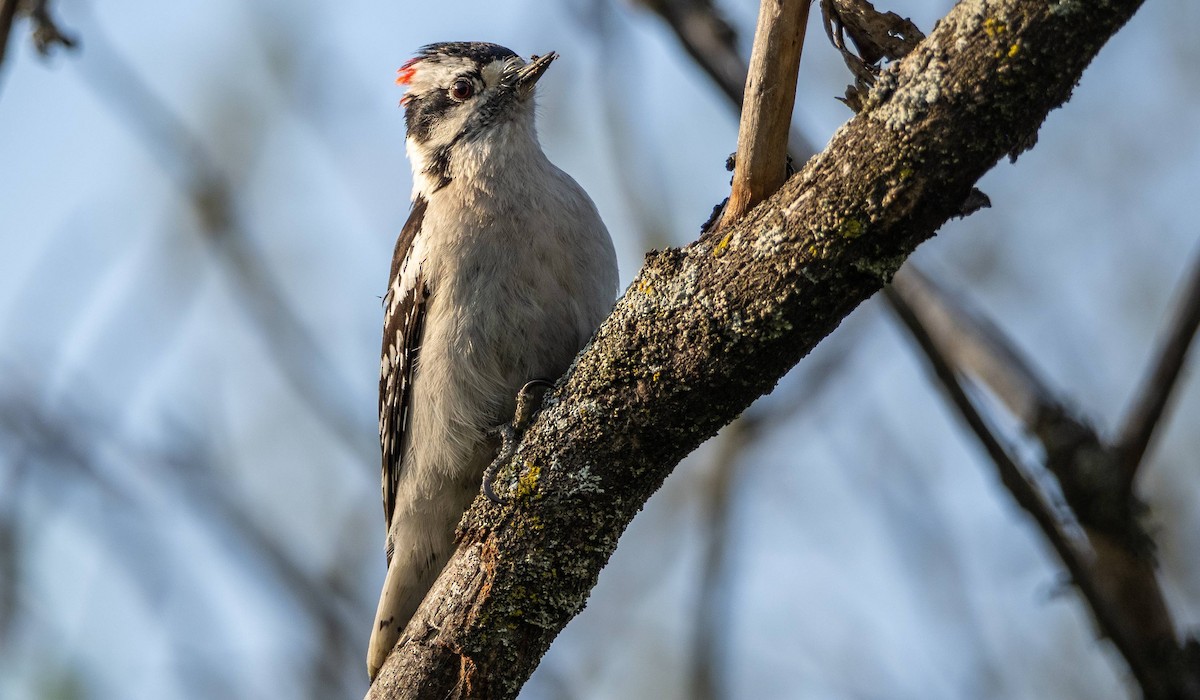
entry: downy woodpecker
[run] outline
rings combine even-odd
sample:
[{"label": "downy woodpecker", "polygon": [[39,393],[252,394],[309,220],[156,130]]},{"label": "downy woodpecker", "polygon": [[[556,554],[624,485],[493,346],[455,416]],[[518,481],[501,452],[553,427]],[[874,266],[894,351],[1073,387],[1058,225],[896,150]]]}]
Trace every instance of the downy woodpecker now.
[{"label": "downy woodpecker", "polygon": [[369,645],[367,664],[370,677],[375,676],[450,555],[457,523],[480,490],[482,475],[498,448],[494,429],[512,417],[518,390],[532,379],[558,379],[608,312],[616,293],[617,269],[612,242],[586,191],[544,156],[535,132],[534,86],[556,56],[553,52],[526,62],[507,48],[488,43],[454,42],[428,45],[400,69],[398,82],[409,89],[403,98],[407,131],[406,146],[414,177],[411,213],[396,243],[386,295],[380,381],[379,425],[388,568]]}]

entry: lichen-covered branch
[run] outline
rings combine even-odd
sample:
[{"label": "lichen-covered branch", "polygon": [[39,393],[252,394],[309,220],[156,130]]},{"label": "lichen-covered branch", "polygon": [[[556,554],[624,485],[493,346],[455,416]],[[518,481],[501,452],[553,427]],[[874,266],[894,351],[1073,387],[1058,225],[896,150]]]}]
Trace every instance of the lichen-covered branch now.
[{"label": "lichen-covered branch", "polygon": [[479,498],[461,524],[458,549],[372,686],[368,698],[514,697],[560,629],[580,610],[625,527],[680,459],[746,408],[889,278],[913,249],[960,209],[976,181],[1002,157],[1025,149],[1048,112],[1063,103],[1096,51],[1138,8],[1140,1],[963,0],[907,58],[882,73],[857,116],[836,132],[827,148],[736,225],[703,236],[689,247],[650,254],[642,271],[555,391],[518,449],[512,469],[499,476],[517,480],[515,499],[501,507]]}]

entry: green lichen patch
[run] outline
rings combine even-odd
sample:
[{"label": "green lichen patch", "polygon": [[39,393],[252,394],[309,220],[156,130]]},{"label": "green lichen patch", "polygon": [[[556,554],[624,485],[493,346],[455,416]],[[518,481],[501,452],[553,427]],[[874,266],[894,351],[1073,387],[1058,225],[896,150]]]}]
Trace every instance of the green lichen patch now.
[{"label": "green lichen patch", "polygon": [[541,467],[536,464],[526,463],[526,471],[519,477],[517,486],[516,495],[517,499],[527,499],[531,497],[535,500],[541,499],[541,495],[538,491],[538,485],[541,475]]},{"label": "green lichen patch", "polygon": [[714,247],[712,253],[714,257],[721,257],[726,252],[733,237],[733,232],[731,231],[726,233]]},{"label": "green lichen patch", "polygon": [[840,237],[853,240],[862,235],[866,228],[863,222],[853,218],[849,218],[842,221],[837,229],[837,233]]}]

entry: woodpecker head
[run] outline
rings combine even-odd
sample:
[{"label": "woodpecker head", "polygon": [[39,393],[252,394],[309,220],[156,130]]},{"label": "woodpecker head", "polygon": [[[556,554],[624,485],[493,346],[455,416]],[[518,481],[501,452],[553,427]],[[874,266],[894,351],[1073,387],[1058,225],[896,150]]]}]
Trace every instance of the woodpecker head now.
[{"label": "woodpecker head", "polygon": [[408,153],[418,179],[428,178],[426,185],[435,190],[450,183],[455,163],[483,143],[513,134],[534,138],[533,94],[535,85],[558,54],[552,52],[527,62],[505,47],[483,42],[447,42],[425,46],[399,70],[397,83],[409,88],[401,103],[405,108]]}]

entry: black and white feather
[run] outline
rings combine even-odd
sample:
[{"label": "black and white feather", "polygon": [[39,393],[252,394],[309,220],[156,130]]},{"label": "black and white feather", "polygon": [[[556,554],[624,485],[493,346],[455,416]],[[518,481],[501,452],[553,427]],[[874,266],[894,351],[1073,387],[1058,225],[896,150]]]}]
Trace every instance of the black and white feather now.
[{"label": "black and white feather", "polygon": [[[413,203],[410,215],[398,239],[394,250],[388,290],[384,298],[385,316],[379,390],[379,431],[382,459],[382,492],[385,526],[390,525],[396,502],[396,492],[403,463],[403,451],[409,416],[411,383],[419,352],[429,290],[419,268],[419,261],[412,256],[415,239],[419,235],[427,204],[419,194]],[[390,540],[386,549],[386,560],[390,564],[393,548]],[[404,268],[411,263],[412,267],[406,277]]]}]

